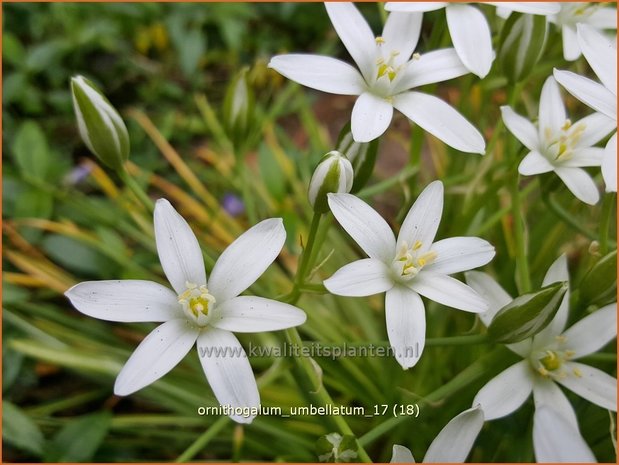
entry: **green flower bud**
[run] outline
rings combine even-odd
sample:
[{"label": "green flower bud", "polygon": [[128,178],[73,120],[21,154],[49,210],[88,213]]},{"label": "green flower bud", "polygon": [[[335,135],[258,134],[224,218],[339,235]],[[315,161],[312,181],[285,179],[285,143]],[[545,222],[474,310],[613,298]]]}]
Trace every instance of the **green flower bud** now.
[{"label": "green flower bud", "polygon": [[108,167],[119,170],[127,159],[129,154],[129,136],[125,125],[119,114],[102,93],[95,87],[93,83],[81,76],[71,78],[71,87],[74,109],[80,134],[87,147]]},{"label": "green flower bud", "polygon": [[518,83],[528,76],[543,53],[546,44],[547,28],[546,16],[515,13],[512,13],[504,25],[499,42],[498,58],[502,71],[510,83]]},{"label": "green flower bud", "polygon": [[350,192],[353,182],[353,170],[352,165],[348,159],[341,153],[335,150],[328,153],[321,159],[314,172],[311,179],[308,193],[309,201],[316,213],[324,213],[328,210],[327,193],[346,193]]},{"label": "green flower bud", "polygon": [[254,110],[254,96],[248,82],[248,69],[244,68],[238,73],[230,83],[227,89],[223,105],[223,123],[230,139],[234,141],[241,140],[247,138],[252,127],[253,114]]},{"label": "green flower bud", "polygon": [[366,143],[361,143],[354,141],[351,130],[351,126],[349,122],[341,131],[336,148],[336,150],[345,155],[352,164],[354,173],[354,180],[351,192],[357,192],[365,186],[373,171],[377,155],[380,137],[370,142]]}]

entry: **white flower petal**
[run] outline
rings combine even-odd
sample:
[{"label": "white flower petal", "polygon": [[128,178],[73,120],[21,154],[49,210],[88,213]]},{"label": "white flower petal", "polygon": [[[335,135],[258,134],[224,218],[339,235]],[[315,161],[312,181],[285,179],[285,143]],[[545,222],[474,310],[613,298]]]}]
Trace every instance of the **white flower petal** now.
[{"label": "white flower petal", "polygon": [[343,2],[326,2],[325,7],[332,23],[334,28],[351,56],[358,66],[366,80],[372,79],[375,71],[376,48],[375,37],[368,24],[353,3]]},{"label": "white flower petal", "polygon": [[600,370],[581,363],[573,362],[567,362],[563,365],[565,369],[564,373],[568,376],[557,378],[558,382],[581,397],[605,409],[617,412],[617,379]]},{"label": "white flower petal", "polygon": [[397,52],[398,54],[395,59],[397,63],[404,63],[411,57],[417,45],[420,36],[422,19],[423,15],[420,13],[396,12],[388,15],[383,31],[382,37],[385,42],[381,45],[384,49],[383,56],[387,56],[392,52]]},{"label": "white flower petal", "polygon": [[487,2],[489,4],[516,12],[538,15],[544,15],[544,16],[557,14],[560,10],[560,6],[558,3],[548,2]]},{"label": "white flower petal", "polygon": [[453,237],[433,243],[431,249],[437,253],[436,259],[424,268],[425,270],[444,274],[451,274],[470,270],[484,265],[490,262],[495,255],[495,250],[493,246],[485,240],[475,237]]},{"label": "white flower petal", "polygon": [[601,166],[604,156],[605,151],[603,148],[593,147],[589,147],[585,148],[575,149],[567,160],[561,162],[561,166],[568,167],[588,167]]},{"label": "white flower petal", "polygon": [[[205,374],[216,398],[220,405],[226,405],[243,408],[257,408],[260,404],[260,398],[255,378],[246,354],[238,340],[231,332],[210,327],[199,335],[197,342],[199,357]],[[247,417],[232,415],[233,420],[240,423],[252,423],[254,416]]]},{"label": "white flower petal", "polygon": [[517,114],[508,106],[502,106],[501,108],[502,118],[505,125],[510,132],[527,148],[532,151],[537,151],[539,147],[539,138],[538,133],[534,125],[527,119]]},{"label": "white flower petal", "polygon": [[546,80],[543,86],[540,98],[539,109],[539,139],[544,140],[545,134],[549,133],[554,135],[561,133],[561,128],[565,123],[567,118],[565,109],[558,84],[553,76],[549,76]]},{"label": "white flower petal", "polygon": [[392,457],[389,463],[415,463],[414,457],[409,449],[403,446],[395,444],[392,451]]},{"label": "white flower petal", "polygon": [[359,95],[364,92],[365,84],[362,76],[354,67],[340,60],[324,56],[305,54],[288,54],[273,57],[270,61],[268,66],[289,79],[307,87],[328,93],[344,95]]},{"label": "white flower petal", "polygon": [[385,5],[385,9],[388,11],[415,12],[425,12],[434,11],[443,8],[449,4],[448,2],[401,2],[398,1],[394,2],[387,2]]},{"label": "white flower petal", "polygon": [[573,26],[569,25],[562,25],[562,36],[563,52],[564,58],[568,61],[574,61],[580,57],[581,53],[580,45],[578,43],[577,35],[576,30]]},{"label": "white flower petal", "polygon": [[365,92],[357,99],[353,108],[351,120],[351,129],[353,137],[356,142],[362,143],[369,142],[381,136],[385,131],[391,122],[393,114],[393,105],[384,99],[368,92]]},{"label": "white flower petal", "polygon": [[554,170],[554,166],[548,161],[548,159],[536,151],[531,151],[525,156],[519,165],[518,170],[520,174],[527,176],[545,173],[550,172]]},{"label": "white flower petal", "polygon": [[432,442],[428,449],[423,461],[425,463],[464,463],[472,448],[484,423],[484,414],[480,406],[477,406],[464,411],[452,419],[441,431]]},{"label": "white flower petal", "polygon": [[579,321],[567,330],[564,334],[566,347],[570,350],[574,352],[573,358],[579,358],[595,352],[602,348],[617,336],[617,306],[615,302],[598,310]]},{"label": "white flower petal", "polygon": [[390,227],[378,213],[362,200],[351,194],[339,193],[341,194],[328,194],[328,201],[331,211],[340,224],[370,258],[377,259],[389,264],[395,258],[395,239]]},{"label": "white flower petal", "polygon": [[570,191],[580,200],[590,205],[596,204],[599,200],[599,193],[596,184],[587,172],[579,168],[565,167],[557,167],[555,171],[565,184]]},{"label": "white flower petal", "polygon": [[481,272],[471,271],[464,274],[467,284],[481,296],[488,304],[488,311],[479,314],[479,316],[485,326],[489,326],[492,320],[498,311],[513,300],[511,296],[491,277],[487,274]]},{"label": "white flower petal", "polygon": [[446,9],[446,14],[449,31],[452,39],[453,44],[460,58],[466,67],[473,73],[482,78],[486,76],[490,70],[494,56],[492,48],[492,43],[491,32],[487,20],[480,10],[470,5],[452,3]]},{"label": "white flower petal", "polygon": [[606,186],[606,192],[617,192],[617,134],[615,133],[608,142],[605,149],[604,157],[601,168],[602,168],[602,173]]},{"label": "white flower petal", "polygon": [[404,220],[398,235],[396,246],[398,250],[405,246],[408,248],[416,246],[419,254],[429,250],[431,246],[439,226],[442,214],[444,189],[441,181],[434,181],[424,189],[411,207]]},{"label": "white flower petal", "polygon": [[420,360],[425,344],[426,321],[424,305],[420,296],[411,290],[401,285],[397,285],[386,292],[385,307],[386,323],[389,340],[397,361],[405,370],[414,366]]},{"label": "white flower petal", "polygon": [[469,71],[462,62],[454,48],[446,48],[425,53],[419,57],[408,62],[403,73],[398,74],[393,93],[396,94],[412,88],[428,84],[440,82],[452,79],[469,73]]},{"label": "white flower petal", "polygon": [[617,115],[617,109],[616,96],[602,85],[592,80],[569,71],[559,70],[555,69],[553,73],[556,80],[573,96],[593,109],[601,112],[616,121]]},{"label": "white flower petal", "polygon": [[333,294],[344,296],[359,297],[372,295],[384,292],[390,289],[394,285],[389,267],[384,263],[377,259],[370,258],[355,261],[341,268],[322,284]]},{"label": "white flower petal", "polygon": [[[551,265],[547,271],[542,282],[542,286],[547,286],[554,283],[561,282],[569,282],[569,272],[567,258],[566,254],[563,254],[555,260]],[[564,326],[565,322],[563,322],[563,327],[559,330],[559,334]],[[567,316],[564,317],[567,319]]]},{"label": "white flower petal", "polygon": [[289,328],[303,324],[306,319],[306,314],[301,309],[288,304],[265,298],[252,296],[239,296],[226,301],[216,307],[217,318],[209,323],[219,329],[235,332],[250,333],[279,330]]},{"label": "white flower petal", "polygon": [[195,284],[199,286],[207,284],[202,253],[197,238],[185,220],[172,206],[166,199],[159,199],[156,203],[154,214],[154,227],[157,249],[160,261],[165,274],[175,291],[179,294],[185,291],[187,282]]},{"label": "white flower petal", "polygon": [[[564,296],[559,308],[552,321],[541,331],[534,337],[535,347],[542,347],[553,343],[560,334],[564,331],[567,321],[569,313],[569,308],[570,292],[569,289]],[[569,273],[566,254],[562,254],[550,266],[544,278],[542,285],[544,287],[557,282],[569,282]]]},{"label": "white flower petal", "polygon": [[108,321],[127,322],[161,322],[182,316],[176,294],[166,287],[154,282],[138,280],[114,280],[112,281],[92,281],[79,283],[68,290],[65,294],[77,310],[86,315]]},{"label": "white flower petal", "polygon": [[480,404],[486,420],[491,420],[507,416],[516,410],[524,403],[531,393],[533,388],[533,378],[528,360],[523,360],[513,365],[502,372],[488,382],[477,394],[472,405]]},{"label": "white flower petal", "polygon": [[415,123],[448,145],[463,152],[485,154],[485,142],[483,137],[475,127],[450,105],[439,98],[430,95],[417,92],[405,92],[394,97],[394,107],[396,108]]},{"label": "white flower petal", "polygon": [[590,147],[596,144],[617,128],[617,122],[602,113],[597,112],[583,118],[571,126],[568,132],[570,136],[576,132],[580,132],[576,146],[578,148]]},{"label": "white flower petal", "polygon": [[162,324],[149,333],[135,350],[118,375],[114,387],[114,394],[122,396],[129,395],[149,385],[165,375],[180,362],[189,351],[198,338],[199,330],[185,319],[174,319]]},{"label": "white flower petal", "polygon": [[545,406],[551,408],[561,415],[566,420],[578,431],[578,421],[574,409],[565,395],[555,382],[547,378],[536,376],[534,380],[533,390],[534,400],[536,410]]},{"label": "white flower petal", "polygon": [[596,8],[586,21],[589,25],[594,27],[597,29],[617,29],[617,11],[615,8],[607,7],[606,8],[602,7],[603,8]]},{"label": "white flower petal", "polygon": [[541,463],[596,463],[595,457],[578,431],[558,413],[549,407],[543,407],[535,410],[533,432],[533,440],[536,462]]},{"label": "white flower petal", "polygon": [[583,53],[589,64],[606,88],[616,95],[617,93],[617,52],[616,48],[611,41],[607,39],[604,35],[594,28],[586,24],[577,24],[577,30],[578,42]]},{"label": "white flower petal", "polygon": [[273,218],[262,221],[245,232],[226,248],[213,267],[209,282],[209,290],[219,304],[238,295],[254,283],[264,272],[279,254],[285,242],[286,234],[281,218]]},{"label": "white flower petal", "polygon": [[465,311],[476,313],[481,313],[488,310],[488,304],[480,295],[467,285],[449,276],[437,274],[422,270],[413,280],[407,283],[410,288],[429,299],[446,306]]}]

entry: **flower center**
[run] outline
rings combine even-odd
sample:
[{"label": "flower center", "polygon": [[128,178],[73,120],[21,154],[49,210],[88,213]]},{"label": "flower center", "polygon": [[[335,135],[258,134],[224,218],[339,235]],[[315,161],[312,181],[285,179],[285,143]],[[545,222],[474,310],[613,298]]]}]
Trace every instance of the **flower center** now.
[{"label": "flower center", "polygon": [[[565,362],[569,361],[575,354],[572,350],[566,350],[557,348],[538,351],[533,354],[530,361],[535,371],[543,377],[559,380],[564,379],[571,374],[570,371],[565,369]],[[565,344],[565,338],[562,336],[557,336],[557,346],[560,347]],[[572,368],[571,373],[577,377],[581,377],[582,373],[576,368]]]},{"label": "flower center", "polygon": [[186,290],[178,296],[178,301],[181,305],[184,313],[189,320],[200,326],[206,326],[212,315],[212,310],[216,302],[215,298],[209,292],[205,285],[198,286],[197,284],[186,282]]},{"label": "flower center", "polygon": [[544,136],[546,144],[545,156],[552,162],[563,162],[570,159],[574,149],[580,140],[586,128],[585,123],[580,123],[574,126],[568,118],[561,127],[559,133],[554,133],[550,127],[544,128]]},{"label": "flower center", "polygon": [[420,241],[416,241],[414,245],[410,247],[404,242],[392,264],[392,269],[397,278],[406,281],[413,279],[421,270],[426,265],[434,262],[437,257],[437,253],[434,251],[421,251],[423,245]]}]

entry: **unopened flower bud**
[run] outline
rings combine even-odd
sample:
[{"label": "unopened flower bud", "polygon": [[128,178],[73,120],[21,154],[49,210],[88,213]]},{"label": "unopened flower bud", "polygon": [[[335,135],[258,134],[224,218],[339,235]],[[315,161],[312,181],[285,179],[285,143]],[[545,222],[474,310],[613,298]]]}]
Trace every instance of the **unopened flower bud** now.
[{"label": "unopened flower bud", "polygon": [[246,138],[251,130],[254,106],[254,99],[253,92],[248,81],[248,68],[243,68],[230,83],[226,92],[223,108],[223,118],[224,126],[232,140],[242,140]]},{"label": "unopened flower bud", "polygon": [[87,147],[106,165],[114,169],[121,169],[123,163],[127,160],[129,152],[129,136],[125,124],[116,110],[99,90],[89,81],[81,76],[71,78],[71,89],[74,108],[80,134]]},{"label": "unopened flower bud", "polygon": [[350,192],[353,182],[353,169],[349,160],[341,153],[337,151],[331,151],[324,156],[317,166],[311,178],[308,195],[310,203],[316,213],[323,213],[328,211],[327,196],[328,193],[346,193]]}]

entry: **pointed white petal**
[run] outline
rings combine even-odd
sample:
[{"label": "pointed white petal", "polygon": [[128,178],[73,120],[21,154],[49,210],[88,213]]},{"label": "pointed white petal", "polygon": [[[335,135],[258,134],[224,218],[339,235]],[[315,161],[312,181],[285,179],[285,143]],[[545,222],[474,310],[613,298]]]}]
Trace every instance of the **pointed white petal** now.
[{"label": "pointed white petal", "polygon": [[590,147],[596,144],[617,128],[617,122],[602,113],[597,112],[583,118],[571,126],[569,132],[570,136],[576,132],[580,132],[576,146],[579,148]]},{"label": "pointed white petal", "polygon": [[617,12],[615,8],[597,8],[589,17],[586,22],[591,26],[597,29],[617,29]]},{"label": "pointed white petal", "polygon": [[613,43],[597,30],[591,26],[584,24],[577,24],[577,30],[578,42],[583,53],[589,64],[606,88],[616,95],[617,93],[617,51]]},{"label": "pointed white petal", "polygon": [[495,255],[495,250],[493,246],[485,240],[475,237],[451,237],[453,238],[444,239],[434,243],[430,249],[437,253],[436,259],[424,268],[425,270],[444,274],[451,274],[470,270],[484,265],[490,262]]},{"label": "pointed white petal", "polygon": [[568,167],[588,167],[601,166],[604,156],[605,151],[603,148],[591,147],[586,148],[575,149],[567,160],[561,162],[561,166]]},{"label": "pointed white petal", "polygon": [[448,2],[401,2],[398,1],[394,2],[386,2],[385,7],[386,11],[417,12],[425,12],[434,11],[443,8],[449,4]]},{"label": "pointed white petal", "polygon": [[409,449],[403,446],[395,444],[393,447],[392,456],[390,463],[415,463],[414,457]]},{"label": "pointed white petal", "polygon": [[383,56],[388,56],[392,51],[398,53],[395,59],[397,63],[404,63],[410,58],[416,47],[420,36],[423,13],[396,12],[389,14],[383,30],[382,37],[385,42],[380,46],[384,48]]},{"label": "pointed white petal", "polygon": [[[209,327],[199,335],[197,342],[199,358],[208,381],[219,404],[243,408],[257,408],[260,404],[260,398],[255,378],[246,354],[238,340],[231,332]],[[240,423],[252,423],[254,416],[247,417],[232,415],[233,420]]]},{"label": "pointed white petal", "polygon": [[209,282],[209,290],[219,304],[238,295],[254,283],[264,272],[279,254],[285,242],[286,234],[281,218],[271,218],[257,224],[245,232],[226,248],[213,267]]},{"label": "pointed white petal", "polygon": [[116,380],[113,392],[117,395],[125,396],[142,389],[165,375],[180,362],[193,346],[199,334],[199,330],[185,319],[174,319],[162,324],[149,333],[136,349],[123,367]]},{"label": "pointed white petal", "polygon": [[563,25],[562,28],[562,36],[563,52],[564,58],[568,61],[574,61],[580,57],[581,53],[580,45],[578,43],[577,35],[576,30],[573,26],[569,25]]},{"label": "pointed white petal", "polygon": [[340,60],[324,56],[305,54],[288,54],[273,57],[268,66],[289,79],[307,87],[328,93],[344,95],[359,95],[364,92],[366,86],[362,76],[354,67]]},{"label": "pointed white petal", "polygon": [[127,322],[161,322],[183,316],[175,293],[166,287],[154,282],[138,280],[114,280],[112,281],[92,281],[79,283],[68,290],[65,294],[77,310],[86,315],[108,321]]},{"label": "pointed white petal", "polygon": [[517,114],[508,106],[502,106],[501,108],[502,118],[505,125],[510,132],[527,148],[532,151],[537,151],[539,147],[539,138],[538,133],[534,125],[527,119]]},{"label": "pointed white petal", "polygon": [[544,407],[550,407],[558,413],[578,431],[578,421],[574,409],[565,395],[555,382],[547,378],[536,376],[534,379],[533,391],[535,407],[537,409]]},{"label": "pointed white petal", "polygon": [[423,461],[425,463],[464,463],[472,448],[484,423],[484,414],[480,406],[477,406],[464,411],[455,417],[446,425],[432,442],[428,449]]},{"label": "pointed white petal", "polygon": [[394,94],[396,94],[417,87],[428,84],[440,82],[452,79],[469,73],[469,71],[462,62],[454,48],[447,48],[424,53],[418,58],[413,59],[407,63],[404,72],[398,75],[398,79],[395,83]]},{"label": "pointed white petal", "polygon": [[[564,331],[569,314],[569,307],[570,291],[568,289],[555,316],[548,326],[538,333],[534,338],[536,347],[542,347],[554,343],[557,337]],[[569,282],[569,273],[566,254],[562,254],[550,266],[544,278],[542,285],[544,287],[557,282]]]},{"label": "pointed white petal", "polygon": [[370,258],[355,261],[341,268],[333,275],[323,283],[328,290],[334,295],[357,297],[373,295],[387,291],[394,285],[389,267],[384,263],[377,259]]},{"label": "pointed white petal", "polygon": [[563,335],[566,341],[564,345],[574,352],[573,358],[579,358],[597,351],[607,344],[617,336],[617,306],[615,302],[598,310],[579,321],[567,330]]},{"label": "pointed white petal", "polygon": [[570,191],[580,200],[590,205],[596,204],[599,200],[599,193],[596,184],[587,172],[579,168],[565,167],[557,167],[555,171],[565,184]]},{"label": "pointed white petal", "polygon": [[376,48],[375,37],[366,21],[353,3],[343,2],[326,2],[325,7],[335,30],[353,59],[357,64],[363,75],[368,81],[371,78],[375,70]]},{"label": "pointed white petal", "polygon": [[567,118],[565,109],[559,88],[557,83],[553,76],[549,76],[546,80],[543,86],[540,98],[539,109],[539,138],[543,141],[545,133],[556,134],[561,132],[561,128],[565,123]]},{"label": "pointed white petal", "polygon": [[159,199],[156,203],[154,214],[154,227],[157,249],[160,261],[165,274],[178,295],[185,291],[187,282],[195,284],[199,286],[207,284],[202,253],[196,237],[184,218],[177,212],[167,200]]},{"label": "pointed white petal", "polygon": [[550,407],[543,407],[539,409],[536,409],[534,417],[533,438],[535,456],[537,463],[596,463],[595,457],[582,437],[578,430]]},{"label": "pointed white petal", "polygon": [[477,129],[457,111],[443,100],[430,95],[417,92],[405,92],[394,97],[394,107],[396,108],[415,123],[448,145],[463,152],[485,154],[485,141]]},{"label": "pointed white petal", "polygon": [[397,248],[398,250],[405,246],[408,248],[416,246],[419,253],[423,253],[429,250],[431,246],[439,226],[441,219],[443,207],[443,199],[444,189],[441,181],[434,181],[427,186],[421,193],[410,209],[402,224],[397,240]]},{"label": "pointed white petal", "polygon": [[393,105],[384,99],[368,92],[365,92],[357,99],[353,108],[351,120],[351,128],[353,139],[357,142],[362,143],[369,142],[381,136],[385,131],[391,122],[393,114]]},{"label": "pointed white petal", "polygon": [[569,71],[559,70],[555,69],[553,74],[556,80],[573,96],[593,109],[601,112],[616,121],[617,115],[617,109],[616,96],[602,85],[592,80]]},{"label": "pointed white petal", "polygon": [[389,264],[395,257],[395,239],[390,227],[378,213],[367,204],[355,196],[350,194],[340,193],[342,194],[328,194],[328,203],[333,214],[340,224],[370,258],[374,258]]},{"label": "pointed white petal", "polygon": [[557,378],[558,382],[581,397],[605,409],[617,411],[617,379],[596,368],[583,364],[575,362],[566,362],[564,365],[566,376]]},{"label": "pointed white petal", "polygon": [[306,319],[306,313],[294,306],[266,298],[250,296],[239,296],[226,301],[216,307],[217,317],[209,323],[219,329],[235,332],[251,333],[280,330],[297,326],[304,323]]},{"label": "pointed white petal", "polygon": [[474,313],[482,313],[488,310],[488,304],[480,295],[467,285],[449,276],[439,274],[435,274],[428,271],[422,270],[413,280],[407,283],[410,288],[416,292],[427,298],[443,305],[457,309]]},{"label": "pointed white petal", "polygon": [[486,420],[491,420],[507,416],[519,408],[526,400],[532,392],[533,384],[533,378],[528,360],[524,360],[511,366],[489,381],[477,394],[472,405],[480,404]]},{"label": "pointed white petal", "polygon": [[397,285],[387,291],[385,302],[386,323],[389,340],[397,361],[405,370],[412,367],[419,361],[424,349],[426,324],[424,305],[419,295],[406,287]]},{"label": "pointed white petal", "polygon": [[498,311],[513,300],[511,296],[491,277],[487,274],[481,272],[472,271],[465,273],[466,283],[481,296],[488,303],[488,311],[479,314],[479,316],[485,326],[489,326],[492,320]]},{"label": "pointed white petal", "polygon": [[494,56],[493,56],[491,32],[487,20],[480,10],[470,5],[452,3],[446,9],[447,22],[452,41],[460,59],[469,70],[481,78],[484,78],[488,73],[491,67]]},{"label": "pointed white petal", "polygon": [[554,170],[554,166],[548,161],[548,159],[536,151],[531,151],[525,156],[519,165],[518,170],[520,174],[527,176],[545,173],[550,172]]},{"label": "pointed white petal", "polygon": [[602,164],[602,173],[606,186],[606,192],[617,192],[617,134],[615,133],[608,142],[605,149],[604,158]]},{"label": "pointed white petal", "polygon": [[487,2],[489,4],[513,11],[527,14],[544,15],[544,16],[557,14],[560,10],[560,6],[558,3],[548,2]]}]

